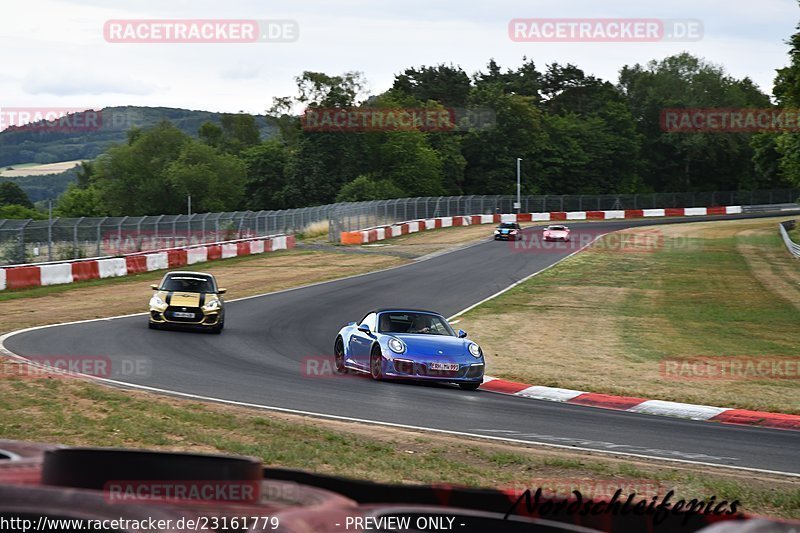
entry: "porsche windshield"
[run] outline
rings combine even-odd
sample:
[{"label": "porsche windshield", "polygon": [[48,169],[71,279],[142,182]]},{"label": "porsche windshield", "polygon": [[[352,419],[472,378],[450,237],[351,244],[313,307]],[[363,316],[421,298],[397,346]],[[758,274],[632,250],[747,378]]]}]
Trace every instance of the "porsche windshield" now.
[{"label": "porsche windshield", "polygon": [[413,313],[407,312],[395,313],[389,312],[380,315],[379,326],[379,332],[384,333],[421,334],[455,336],[455,334],[445,319],[440,316],[427,313]]},{"label": "porsche windshield", "polygon": [[214,293],[216,290],[213,282],[210,278],[194,276],[171,276],[164,281],[161,290],[168,291],[190,292],[197,293]]}]

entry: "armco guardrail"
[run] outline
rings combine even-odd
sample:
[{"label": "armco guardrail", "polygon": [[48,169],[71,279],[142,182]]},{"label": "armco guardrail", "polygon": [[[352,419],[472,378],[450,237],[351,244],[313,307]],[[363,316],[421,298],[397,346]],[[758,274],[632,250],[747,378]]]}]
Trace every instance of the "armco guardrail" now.
[{"label": "armco guardrail", "polygon": [[719,206],[713,207],[619,210],[529,213],[510,214],[465,215],[413,220],[390,225],[373,227],[355,231],[341,233],[340,240],[342,244],[365,244],[406,234],[438,228],[505,222],[534,222],[582,220],[602,220],[659,217],[699,216],[714,215],[739,214],[743,212],[741,206]]},{"label": "armco guardrail", "polygon": [[779,230],[784,241],[790,253],[794,256],[800,258],[800,244],[795,243],[791,238],[787,232],[791,230],[796,226],[796,221],[792,220],[779,224]]},{"label": "armco guardrail", "polygon": [[114,257],[46,263],[20,265],[0,268],[0,290],[25,288],[73,283],[77,281],[106,278],[179,267],[214,260],[294,248],[296,238],[292,235],[275,235],[158,250],[147,253],[137,253]]}]

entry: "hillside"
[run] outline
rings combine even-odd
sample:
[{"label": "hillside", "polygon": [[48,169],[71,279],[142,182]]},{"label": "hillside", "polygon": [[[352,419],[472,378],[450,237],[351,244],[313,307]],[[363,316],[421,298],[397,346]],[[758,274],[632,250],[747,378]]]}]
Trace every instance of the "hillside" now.
[{"label": "hillside", "polygon": [[[219,124],[222,113],[172,108],[127,106],[101,109],[97,128],[60,128],[54,123],[39,123],[19,128],[12,127],[0,132],[0,168],[4,171],[0,176],[0,181],[8,180],[17,182],[34,203],[58,197],[75,178],[75,169],[54,174],[24,173],[24,167],[33,164],[45,164],[79,160],[91,160],[105,151],[109,146],[126,141],[126,132],[134,127],[148,128],[163,120],[168,120],[185,133],[195,137],[201,125],[206,122]],[[267,123],[264,116],[257,116],[256,120],[260,127],[262,140],[271,137],[277,130]],[[15,171],[6,171],[11,166]]]},{"label": "hillside", "polygon": [[[63,128],[55,127],[54,123],[41,123],[20,127],[12,127],[0,132],[0,166],[5,167],[28,163],[46,164],[64,161],[93,159],[106,150],[111,144],[125,142],[127,131],[133,127],[146,128],[154,125],[163,120],[170,121],[187,134],[195,136],[201,125],[208,121],[219,124],[222,113],[172,108],[125,106],[101,109],[99,113],[101,118],[96,128]],[[264,116],[256,116],[263,138],[271,137],[276,130],[267,124]]]}]

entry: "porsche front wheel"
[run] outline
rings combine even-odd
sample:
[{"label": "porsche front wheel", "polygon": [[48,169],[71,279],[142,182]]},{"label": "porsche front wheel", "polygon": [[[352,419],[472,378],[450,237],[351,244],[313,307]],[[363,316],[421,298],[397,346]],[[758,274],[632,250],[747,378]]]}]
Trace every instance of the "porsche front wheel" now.
[{"label": "porsche front wheel", "polygon": [[373,349],[370,358],[370,371],[371,375],[374,380],[379,380],[383,379],[382,366],[382,355],[379,349]]},{"label": "porsche front wheel", "polygon": [[334,351],[334,355],[335,371],[338,373],[345,373],[346,369],[344,361],[344,347],[342,338],[338,337],[335,342]]}]

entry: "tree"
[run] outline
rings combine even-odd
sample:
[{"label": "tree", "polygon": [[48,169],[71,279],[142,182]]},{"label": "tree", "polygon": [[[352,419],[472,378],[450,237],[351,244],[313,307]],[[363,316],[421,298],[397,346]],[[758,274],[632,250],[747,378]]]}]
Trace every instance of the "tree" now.
[{"label": "tree", "polygon": [[254,116],[247,114],[223,114],[220,119],[221,127],[206,121],[198,130],[199,137],[205,144],[229,153],[238,154],[243,150],[259,143],[260,139],[260,132]]},{"label": "tree", "polygon": [[[779,70],[774,83],[773,92],[780,106],[800,108],[800,24],[795,28],[799,31],[793,35],[788,42],[789,46],[790,65]],[[792,132],[786,132],[778,135],[774,142],[775,150],[779,156],[778,169],[781,179],[800,187],[800,134]]]},{"label": "tree", "polygon": [[362,175],[343,186],[336,198],[336,202],[351,202],[400,198],[408,195],[388,179],[375,179],[374,177],[366,175]]},{"label": "tree", "polygon": [[77,218],[78,217],[92,217],[107,216],[109,213],[105,210],[97,188],[89,186],[83,188],[73,182],[62,195],[57,200],[54,211],[57,216]]},{"label": "tree", "polygon": [[392,91],[409,96],[420,102],[434,101],[446,107],[457,107],[462,108],[466,106],[471,86],[470,77],[459,67],[441,64],[434,67],[407,68],[402,74],[396,76],[393,86]]},{"label": "tree", "polygon": [[15,204],[0,205],[0,219],[34,219],[39,220],[47,218],[44,214],[34,209]]},{"label": "tree", "polygon": [[10,181],[5,181],[0,184],[0,206],[13,205],[21,206],[29,209],[33,209],[33,204],[30,200],[27,195],[18,184]]},{"label": "tree", "polygon": [[349,107],[355,105],[359,96],[365,88],[365,82],[361,73],[355,71],[347,72],[339,76],[330,76],[323,73],[308,71],[304,71],[302,75],[295,78],[299,94],[297,101],[310,107]]},{"label": "tree", "polygon": [[245,207],[252,210],[281,209],[288,207],[283,196],[287,185],[287,167],[289,152],[280,139],[271,139],[242,151],[241,157],[246,167],[245,202]]},{"label": "tree", "polygon": [[224,149],[229,152],[238,154],[242,150],[255,145],[260,141],[260,132],[255,117],[249,114],[223,114],[220,119],[223,134],[224,144]]},{"label": "tree", "polygon": [[726,190],[749,186],[760,185],[763,177],[757,176],[752,164],[753,150],[750,145],[752,134],[742,133],[670,133],[661,129],[661,114],[667,108],[720,108],[769,107],[769,99],[747,78],[737,80],[728,75],[723,68],[683,52],[643,66],[624,67],[621,72],[618,87],[624,96],[642,138],[642,172],[647,188],[658,191]]},{"label": "tree", "polygon": [[199,211],[217,211],[238,209],[243,198],[245,165],[235,155],[220,153],[214,148],[189,137],[168,122],[163,122],[151,129],[140,131],[130,137],[127,144],[114,146],[95,162],[87,194],[72,192],[64,201],[63,208],[77,216],[79,209],[92,207],[97,198],[100,203],[92,208],[97,212],[107,213],[113,216],[131,216],[182,213],[186,210],[187,196],[191,194],[194,210]]},{"label": "tree", "polygon": [[467,162],[463,187],[465,194],[513,194],[516,189],[516,158],[523,158],[523,172],[526,178],[523,182],[524,191],[528,194],[535,194],[547,189],[543,181],[541,160],[542,150],[548,140],[542,126],[542,112],[535,106],[537,98],[511,94],[506,94],[503,87],[497,84],[486,84],[475,88],[471,96],[470,105],[494,110],[497,124],[491,128],[476,129],[467,133],[462,140],[462,152]]}]

